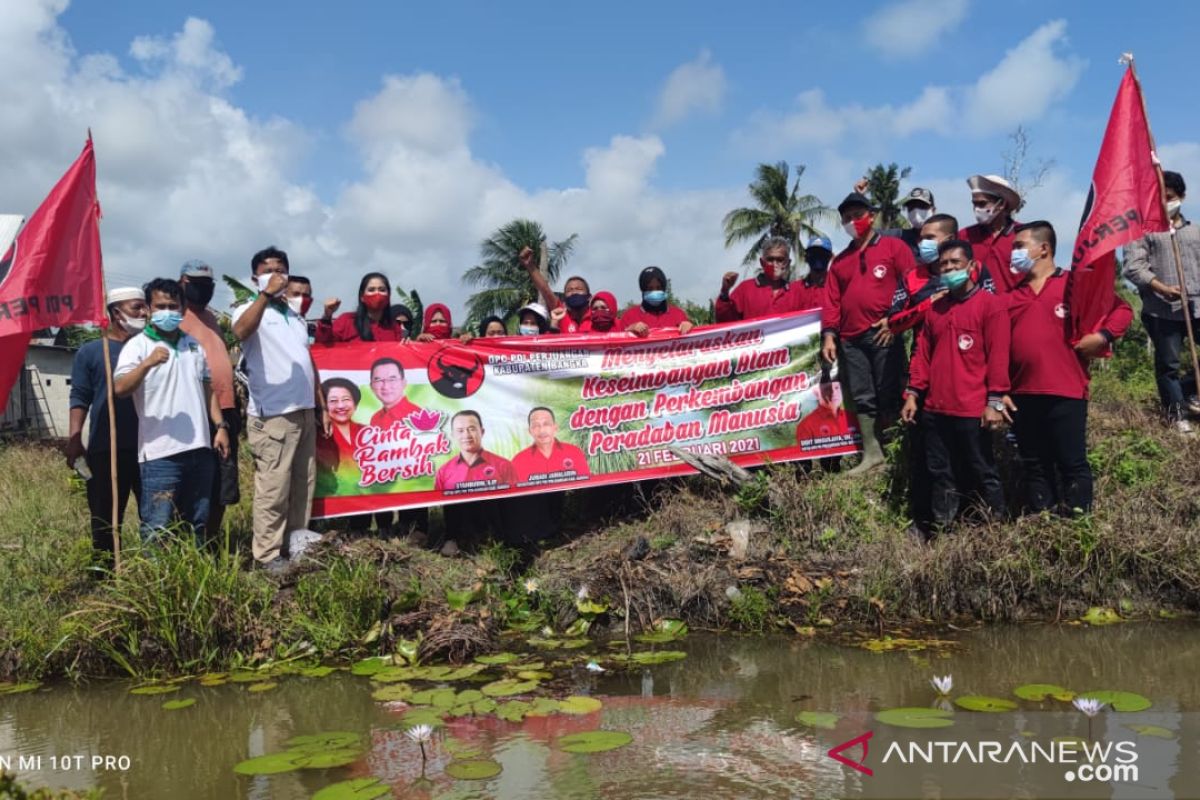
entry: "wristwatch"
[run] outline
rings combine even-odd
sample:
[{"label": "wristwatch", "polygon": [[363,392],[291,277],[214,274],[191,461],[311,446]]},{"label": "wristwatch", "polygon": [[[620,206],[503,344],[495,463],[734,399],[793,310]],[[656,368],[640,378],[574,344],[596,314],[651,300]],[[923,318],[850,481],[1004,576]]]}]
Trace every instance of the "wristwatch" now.
[{"label": "wristwatch", "polygon": [[988,407],[993,410],[998,412],[1002,412],[1005,410],[1005,406],[1002,400],[998,399],[988,401]]}]

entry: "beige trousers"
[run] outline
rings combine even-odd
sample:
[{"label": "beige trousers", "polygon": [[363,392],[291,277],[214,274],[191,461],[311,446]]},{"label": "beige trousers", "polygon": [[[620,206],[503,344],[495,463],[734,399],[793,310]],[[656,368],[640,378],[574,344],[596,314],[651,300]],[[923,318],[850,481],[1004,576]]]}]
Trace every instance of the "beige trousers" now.
[{"label": "beige trousers", "polygon": [[308,526],[314,492],[316,427],[312,408],[270,417],[249,417],[247,428],[248,442],[254,456],[255,472],[255,488],[253,504],[253,556],[258,562],[266,563],[281,555],[288,533]]}]

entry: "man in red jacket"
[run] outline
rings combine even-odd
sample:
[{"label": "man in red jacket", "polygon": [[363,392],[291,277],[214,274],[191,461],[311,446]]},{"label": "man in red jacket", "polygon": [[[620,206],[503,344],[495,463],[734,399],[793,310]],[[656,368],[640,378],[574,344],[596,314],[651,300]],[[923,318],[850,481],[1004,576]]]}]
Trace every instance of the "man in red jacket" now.
[{"label": "man in red jacket", "polygon": [[724,274],[720,291],[714,306],[716,322],[723,322],[754,319],[817,307],[821,306],[824,292],[821,287],[812,287],[803,282],[790,282],[791,268],[791,243],[783,237],[772,236],[765,241],[760,251],[760,264],[763,270],[756,278],[744,280],[734,288],[739,273],[731,271]]},{"label": "man in red jacket", "polygon": [[959,231],[958,238],[967,241],[972,245],[978,259],[992,279],[997,294],[1004,294],[1013,289],[1021,280],[1022,276],[1011,269],[1010,258],[1016,228],[1019,224],[1012,216],[1024,205],[1020,195],[1007,180],[995,175],[974,175],[967,179],[972,195],[972,203],[977,223]]},{"label": "man in red jacket", "polygon": [[910,378],[901,418],[910,425],[917,422],[918,401],[924,400],[920,417],[931,489],[931,506],[934,531],[951,525],[960,508],[960,486],[970,488],[990,515],[1002,516],[1005,506],[1002,488],[994,460],[991,431],[1004,425],[1006,405],[1003,401],[1009,387],[1010,325],[1004,300],[982,289],[978,282],[981,269],[968,242],[951,239],[939,245],[939,277],[948,294],[931,304],[919,334],[910,367]]},{"label": "man in red jacket", "polygon": [[825,285],[826,299],[822,315],[822,358],[828,365],[837,362],[839,379],[846,393],[852,397],[864,448],[862,461],[850,473],[861,473],[885,463],[879,434],[894,421],[899,407],[904,359],[902,340],[893,340],[884,344],[876,343],[872,325],[888,313],[898,294],[903,295],[905,275],[916,266],[911,251],[900,239],[881,236],[873,227],[876,209],[864,195],[852,191],[838,207],[844,228],[853,241],[833,260]]},{"label": "man in red jacket", "polygon": [[[1124,334],[1132,320],[1132,308],[1116,295],[1094,332],[1084,335],[1076,344],[1071,341],[1070,313],[1067,302],[1068,273],[1055,266],[1056,234],[1050,222],[1038,221],[1016,226],[1010,265],[1024,278],[1007,296],[1011,323],[1011,408],[1016,411],[1014,425],[1027,493],[1027,505],[1035,512],[1052,509],[1067,513],[1085,513],[1091,510],[1093,497],[1092,474],[1087,458],[1086,433],[1089,382],[1088,361],[1109,354],[1112,342]],[[1061,498],[1057,489],[1059,480],[1064,490]]]}]

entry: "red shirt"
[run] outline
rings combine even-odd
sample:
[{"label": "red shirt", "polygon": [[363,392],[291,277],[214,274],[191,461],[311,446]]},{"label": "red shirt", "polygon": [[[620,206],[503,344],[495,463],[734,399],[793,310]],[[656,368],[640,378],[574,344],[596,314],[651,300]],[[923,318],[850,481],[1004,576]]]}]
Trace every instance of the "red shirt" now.
[{"label": "red shirt", "polygon": [[[575,321],[569,310],[559,324],[559,333],[592,332],[590,308],[587,308],[578,322]],[[614,317],[614,326],[612,330],[617,330],[618,319]]]},{"label": "red shirt", "polygon": [[924,409],[930,412],[958,417],[981,417],[985,410],[988,397],[1006,394],[1009,389],[1010,324],[1007,312],[1007,301],[977,286],[965,299],[957,300],[950,294],[931,304],[917,339],[917,345],[910,364],[910,388],[924,394]]},{"label": "red shirt", "polygon": [[755,278],[743,281],[730,292],[728,301],[717,297],[715,304],[715,318],[717,322],[757,319],[821,306],[824,295],[823,288],[807,286],[800,282],[789,282],[779,289],[762,274]]},{"label": "red shirt", "polygon": [[818,405],[815,409],[803,418],[797,426],[796,433],[797,446],[801,446],[816,439],[837,436],[848,431],[848,422],[845,408],[839,405],[835,412],[827,406]]},{"label": "red shirt", "polygon": [[[317,324],[314,339],[317,343],[329,345],[339,342],[352,342],[361,341],[355,322],[356,312],[344,312],[331,322],[320,319]],[[375,341],[380,342],[403,341],[405,336],[404,328],[396,322],[390,327],[385,327],[378,322],[370,321],[370,328]]]},{"label": "red shirt", "polygon": [[458,488],[461,483],[480,483],[478,486],[462,487],[464,491],[471,489],[485,491],[512,487],[516,482],[516,474],[511,463],[506,459],[483,449],[473,464],[468,464],[460,453],[452,458],[438,469],[435,479],[435,490],[444,492]]},{"label": "red shirt", "polygon": [[681,323],[689,321],[685,312],[676,305],[664,304],[660,313],[648,311],[642,304],[628,309],[622,313],[619,320],[620,329],[624,330],[637,323],[644,323],[652,330],[674,328],[678,328]]},{"label": "red shirt", "polygon": [[903,298],[905,275],[916,267],[911,249],[900,239],[876,235],[871,243],[862,251],[852,244],[836,256],[829,269],[825,285],[826,297],[822,318],[822,330],[826,333],[833,333],[844,339],[854,338],[869,330],[870,326],[888,314],[898,297]]},{"label": "red shirt", "polygon": [[397,404],[390,408],[381,408],[371,418],[371,425],[382,428],[389,428],[396,422],[403,422],[409,415],[423,411],[423,410],[404,397]]},{"label": "red shirt", "polygon": [[971,243],[975,260],[985,267],[993,280],[996,294],[1004,294],[1013,290],[1022,281],[1023,275],[1013,270],[1011,264],[1011,254],[1015,237],[1015,229],[1020,223],[1011,219],[1009,224],[998,233],[993,233],[988,226],[976,224],[958,231],[958,238]]},{"label": "red shirt", "polygon": [[561,473],[553,479],[564,480],[573,477],[587,476],[591,474],[586,458],[582,450],[576,446],[556,439],[553,445],[549,456],[543,456],[536,444],[519,452],[512,461],[512,465],[520,482],[545,478],[554,473]]},{"label": "red shirt", "polygon": [[[1084,399],[1088,398],[1090,377],[1087,362],[1071,346],[1071,326],[1069,309],[1065,297],[1069,274],[1060,269],[1045,280],[1040,293],[1035,293],[1029,281],[1024,281],[1007,295],[1011,324],[1011,354],[1010,358],[1011,390],[1013,394],[1032,394]],[[1118,338],[1124,334],[1132,321],[1132,310],[1126,302],[1114,296],[1113,304],[1097,326]]]},{"label": "red shirt", "polygon": [[906,296],[904,304],[898,309],[894,308],[888,318],[888,328],[894,335],[917,327],[922,323],[932,303],[932,297],[941,287],[929,287],[930,276],[927,265],[917,261],[916,267],[905,275],[904,283]]}]

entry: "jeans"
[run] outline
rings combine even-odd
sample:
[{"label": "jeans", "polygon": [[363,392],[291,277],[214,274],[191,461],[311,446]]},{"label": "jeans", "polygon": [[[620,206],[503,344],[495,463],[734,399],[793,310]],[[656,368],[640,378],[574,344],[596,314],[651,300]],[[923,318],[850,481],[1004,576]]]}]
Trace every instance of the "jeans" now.
[{"label": "jeans", "polygon": [[1086,430],[1088,404],[1086,400],[1047,395],[1013,395],[1012,399],[1017,408],[1013,428],[1017,441],[1020,461],[1026,489],[1026,503],[1031,511],[1053,510],[1062,513],[1089,512],[1093,502],[1093,477],[1087,457]]},{"label": "jeans", "polygon": [[211,448],[199,448],[141,463],[142,496],[140,505],[141,523],[141,536],[144,543],[150,543],[159,537],[174,520],[190,524],[198,545],[204,543],[206,527],[210,506],[215,465]]},{"label": "jeans", "polygon": [[[1164,411],[1170,420],[1178,420],[1184,418],[1183,405],[1186,398],[1196,394],[1197,389],[1191,362],[1191,352],[1186,343],[1187,335],[1184,321],[1159,318],[1143,313],[1142,322],[1153,345],[1155,376],[1161,403]],[[1193,337],[1200,335],[1200,319],[1193,319],[1192,323]],[[1187,366],[1182,377],[1180,376],[1181,354]]]},{"label": "jeans", "polygon": [[840,341],[838,351],[839,376],[844,392],[852,397],[856,413],[873,417],[882,416],[887,420],[893,420],[900,406],[901,386],[904,369],[904,346],[902,337],[898,337],[889,345],[881,348],[871,341],[874,332],[870,331],[855,338]]},{"label": "jeans", "polygon": [[[86,461],[93,476],[86,484],[87,498],[91,519],[93,549],[98,552],[114,553],[112,513],[111,464],[110,460],[111,450],[98,451],[88,451]],[[118,531],[123,523],[126,506],[131,493],[141,508],[141,481],[137,450],[117,450]]]},{"label": "jeans", "polygon": [[926,462],[930,479],[932,521],[936,527],[945,527],[953,522],[962,505],[962,497],[978,498],[982,507],[995,518],[1005,513],[1003,490],[995,463],[991,432],[982,427],[978,417],[958,417],[928,412],[923,412],[920,425],[925,437]]}]

